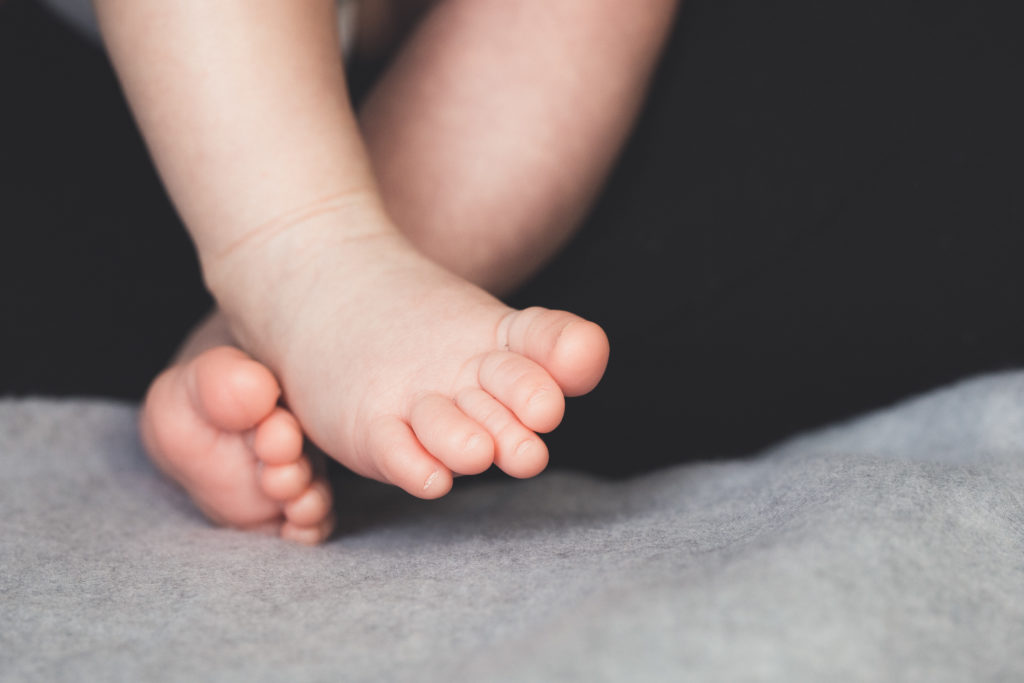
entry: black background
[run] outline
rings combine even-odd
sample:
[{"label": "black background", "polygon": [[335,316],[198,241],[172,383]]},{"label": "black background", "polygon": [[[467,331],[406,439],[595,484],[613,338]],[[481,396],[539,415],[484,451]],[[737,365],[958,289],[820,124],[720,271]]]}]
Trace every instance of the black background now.
[{"label": "black background", "polygon": [[[839,419],[978,372],[1024,364],[1024,197],[1021,3],[884,0],[852,2],[694,0],[685,6],[636,134],[580,237],[513,301],[569,309],[605,325],[614,351],[606,380],[591,396],[570,402],[566,424],[551,436],[554,464],[622,474],[685,458],[744,454],[802,428]],[[137,399],[209,303],[200,283],[193,250],[158,182],[103,54],[26,0],[7,0],[0,13],[0,394],[93,395]]]}]

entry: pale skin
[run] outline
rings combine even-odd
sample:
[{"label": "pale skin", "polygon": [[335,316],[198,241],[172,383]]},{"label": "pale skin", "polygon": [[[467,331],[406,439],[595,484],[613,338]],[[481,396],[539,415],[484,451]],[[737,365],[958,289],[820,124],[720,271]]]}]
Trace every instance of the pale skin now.
[{"label": "pale skin", "polygon": [[302,450],[302,433],[349,469],[429,499],[446,494],[455,476],[479,473],[493,464],[516,478],[536,475],[549,457],[538,435],[559,425],[566,397],[588,392],[598,383],[608,359],[608,343],[599,326],[566,312],[534,308],[516,312],[493,298],[525,281],[564,245],[590,205],[632,124],[675,11],[675,0],[622,3],[609,0],[444,0],[434,6],[411,35],[357,118],[348,102],[330,2],[281,0],[97,0],[104,37],[162,177],[197,246],[205,280],[221,309],[188,340],[179,360],[152,385],[142,416],[143,440],[157,465],[185,487],[210,519],[231,526],[266,529],[302,543],[319,543],[331,532],[331,492]]}]

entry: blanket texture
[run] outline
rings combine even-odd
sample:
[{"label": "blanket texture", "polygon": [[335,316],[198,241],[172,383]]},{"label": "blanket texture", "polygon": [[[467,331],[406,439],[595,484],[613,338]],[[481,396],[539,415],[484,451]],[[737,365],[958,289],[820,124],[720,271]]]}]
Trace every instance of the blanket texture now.
[{"label": "blanket texture", "polygon": [[207,525],[180,491],[156,474],[140,450],[134,428],[136,407],[92,400],[0,400],[0,681],[144,680],[148,681],[411,680],[419,681],[786,680],[1024,680],[1024,373],[977,378],[846,424],[799,437],[747,460],[685,464],[626,481],[610,482],[579,473],[551,472],[531,481],[461,481],[446,499],[425,503],[375,483],[352,479],[339,492],[340,534],[316,550]]}]

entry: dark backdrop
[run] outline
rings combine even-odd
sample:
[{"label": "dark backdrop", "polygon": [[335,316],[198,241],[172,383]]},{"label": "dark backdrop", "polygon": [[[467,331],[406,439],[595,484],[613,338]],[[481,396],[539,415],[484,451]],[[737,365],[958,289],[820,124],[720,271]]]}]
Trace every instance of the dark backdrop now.
[{"label": "dark backdrop", "polygon": [[[693,0],[686,5],[636,134],[591,218],[574,244],[514,301],[566,308],[604,324],[614,345],[608,376],[594,395],[571,402],[565,425],[550,437],[556,464],[618,473],[648,468],[682,457],[744,454],[793,432],[876,407],[976,372],[1020,366],[1024,360],[1024,214],[1020,88],[1022,3],[885,0],[850,2]],[[0,393],[138,397],[209,302],[201,287],[192,249],[159,185],[103,55],[26,0],[0,2]]]}]

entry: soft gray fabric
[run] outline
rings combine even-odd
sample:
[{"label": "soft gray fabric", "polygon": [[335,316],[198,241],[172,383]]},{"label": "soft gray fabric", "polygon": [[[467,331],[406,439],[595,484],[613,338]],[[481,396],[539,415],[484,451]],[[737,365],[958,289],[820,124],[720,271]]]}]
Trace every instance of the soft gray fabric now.
[{"label": "soft gray fabric", "polygon": [[343,532],[324,548],[312,549],[208,526],[178,491],[156,475],[136,445],[133,407],[93,401],[5,401],[0,410],[0,681],[558,680],[921,680],[1024,680],[1024,374],[977,379],[867,418],[795,440],[749,461],[684,465],[615,484],[579,474],[549,473],[531,481],[461,482],[447,499],[426,503],[370,482],[351,482],[340,502]]}]

